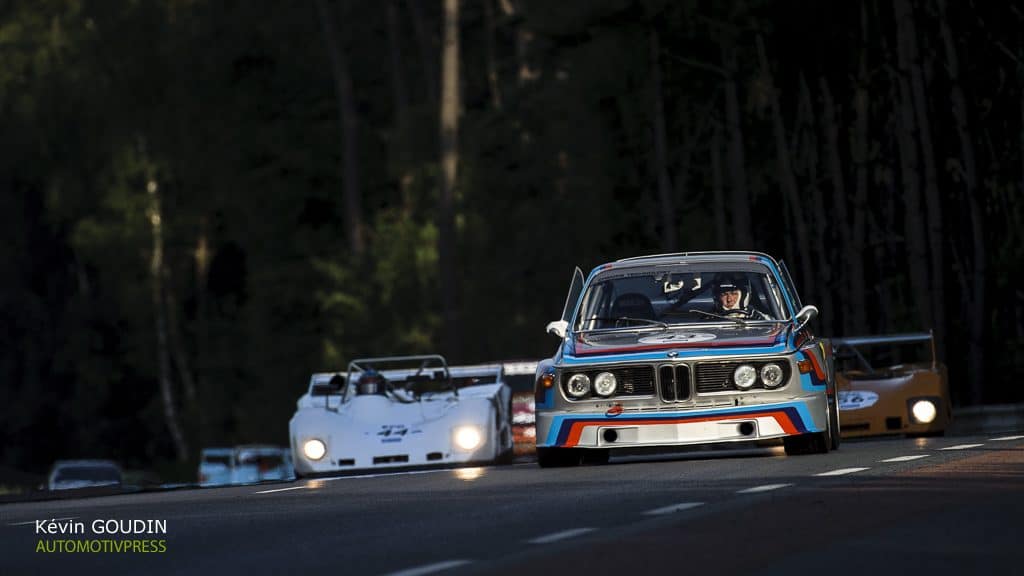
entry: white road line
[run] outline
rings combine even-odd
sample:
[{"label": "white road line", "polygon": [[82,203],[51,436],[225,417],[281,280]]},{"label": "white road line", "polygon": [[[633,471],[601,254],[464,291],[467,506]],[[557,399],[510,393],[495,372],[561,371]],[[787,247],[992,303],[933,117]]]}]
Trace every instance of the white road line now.
[{"label": "white road line", "polygon": [[771,484],[758,486],[737,491],[737,494],[742,494],[757,493],[775,490],[790,486],[793,484],[785,483],[780,484]]},{"label": "white road line", "polygon": [[301,486],[297,486],[285,488],[267,490],[255,492],[252,494],[266,494],[280,492],[295,490],[305,489],[309,489],[309,485],[305,485]]},{"label": "white road line", "polygon": [[658,515],[667,514],[690,509],[703,505],[703,502],[688,502],[684,503],[676,504],[655,509],[644,512],[645,515]]},{"label": "white road line", "polygon": [[[347,476],[338,476],[310,479],[309,482],[314,483],[318,483],[341,480],[373,478],[409,475],[430,474],[442,472],[451,472],[461,470],[458,468],[444,469],[438,469],[385,473],[377,473]],[[264,494],[294,490],[314,488],[313,484],[308,484],[301,486],[295,486],[287,488],[274,489],[255,492],[252,494]]]},{"label": "white road line", "polygon": [[570,538],[590,532],[596,529],[587,527],[585,528],[580,528],[567,530],[538,537],[527,541],[528,543],[535,544],[546,544]]},{"label": "white road line", "polygon": [[[43,519],[42,522],[55,522],[71,520],[77,519],[79,517],[64,517],[66,518]],[[8,526],[16,526],[36,524],[36,520],[30,520],[32,521],[21,522],[8,524]]]},{"label": "white road line", "polygon": [[942,450],[960,450],[974,448],[979,447],[985,445],[981,443],[975,444],[964,444],[946,447],[939,449]]},{"label": "white road line", "polygon": [[924,454],[920,455],[914,455],[895,457],[887,459],[880,461],[882,463],[905,462],[915,460],[928,457],[930,455]]},{"label": "white road line", "polygon": [[1024,435],[1012,435],[1014,436],[1009,436],[994,438],[990,439],[990,441],[1010,441],[1015,440],[1024,439]]},{"label": "white road line", "polygon": [[852,468],[846,468],[834,470],[817,474],[815,476],[823,477],[826,476],[835,476],[844,475],[864,471],[871,468],[865,467],[854,467]]},{"label": "white road line", "polygon": [[472,560],[460,559],[441,562],[415,567],[390,573],[385,576],[421,576],[438,572],[471,563]]},{"label": "white road line", "polygon": [[336,476],[314,479],[321,481],[329,481],[353,479],[375,478],[382,477],[411,475],[430,474],[445,472],[452,472],[458,470],[458,468],[440,468],[442,469],[418,470],[399,472],[386,472],[374,473],[346,476]]}]

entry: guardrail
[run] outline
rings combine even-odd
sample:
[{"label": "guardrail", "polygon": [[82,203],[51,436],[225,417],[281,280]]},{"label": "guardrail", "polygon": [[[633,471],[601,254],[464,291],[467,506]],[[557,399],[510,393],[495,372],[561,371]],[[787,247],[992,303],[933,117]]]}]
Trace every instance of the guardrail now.
[{"label": "guardrail", "polygon": [[1024,404],[998,404],[990,405],[972,406],[954,409],[952,422],[948,431],[949,435],[960,435],[976,433],[988,433],[1024,430]]}]

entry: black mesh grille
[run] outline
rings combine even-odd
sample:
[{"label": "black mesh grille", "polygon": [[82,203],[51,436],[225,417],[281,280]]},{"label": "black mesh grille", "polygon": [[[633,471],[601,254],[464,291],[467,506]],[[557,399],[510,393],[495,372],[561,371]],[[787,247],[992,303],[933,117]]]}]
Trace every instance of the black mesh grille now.
[{"label": "black mesh grille", "polygon": [[736,389],[732,381],[732,374],[738,364],[698,364],[696,373],[697,389],[698,393],[716,392]]},{"label": "black mesh grille", "polygon": [[662,399],[666,401],[683,401],[689,399],[691,395],[690,374],[689,366],[684,364],[661,366],[658,371],[661,395]]},{"label": "black mesh grille", "polygon": [[662,399],[666,401],[674,401],[676,398],[676,393],[675,370],[673,366],[663,366],[659,368],[659,380]]},{"label": "black mesh grille", "polygon": [[[736,368],[742,364],[748,364],[754,366],[758,373],[765,364],[774,363],[780,366],[782,370],[782,384],[776,388],[783,386],[789,380],[790,370],[788,362],[777,360],[775,361],[741,362],[711,363],[699,363],[696,367],[696,385],[698,393],[705,393],[740,390],[734,384],[732,375]],[[751,389],[765,389],[759,375]]]},{"label": "black mesh grille", "polygon": [[650,366],[637,366],[633,367],[612,370],[619,383],[619,389],[618,394],[623,395],[650,395],[654,394],[654,387],[653,368]]},{"label": "black mesh grille", "polygon": [[690,398],[691,394],[691,386],[690,369],[688,365],[680,364],[676,366],[676,374],[677,400],[686,400]]}]

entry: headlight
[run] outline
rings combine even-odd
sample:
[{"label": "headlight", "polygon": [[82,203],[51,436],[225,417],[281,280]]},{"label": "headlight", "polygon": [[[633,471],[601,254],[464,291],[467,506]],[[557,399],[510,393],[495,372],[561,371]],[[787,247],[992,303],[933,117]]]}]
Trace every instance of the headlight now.
[{"label": "headlight", "polygon": [[741,365],[734,371],[733,378],[734,382],[739,389],[748,389],[756,382],[757,372],[753,366],[747,365]]},{"label": "headlight", "polygon": [[937,412],[935,404],[929,400],[919,400],[914,402],[911,409],[913,416],[919,423],[929,424],[936,418]]},{"label": "headlight", "polygon": [[567,384],[567,391],[569,395],[576,398],[580,398],[588,394],[590,390],[591,384],[590,378],[584,374],[578,373],[571,376]]},{"label": "headlight", "polygon": [[616,389],[617,383],[616,377],[611,372],[601,372],[596,377],[594,381],[594,390],[598,395],[607,397],[614,393]]},{"label": "headlight", "polygon": [[760,373],[761,379],[766,387],[773,388],[781,384],[783,376],[783,372],[780,366],[774,363],[769,363],[762,367]]},{"label": "headlight", "polygon": [[475,450],[482,442],[483,438],[479,429],[475,426],[461,426],[454,431],[454,441],[457,447],[463,450]]},{"label": "headlight", "polygon": [[321,459],[326,453],[326,447],[323,441],[316,439],[309,439],[303,445],[303,453],[308,459],[316,461]]}]

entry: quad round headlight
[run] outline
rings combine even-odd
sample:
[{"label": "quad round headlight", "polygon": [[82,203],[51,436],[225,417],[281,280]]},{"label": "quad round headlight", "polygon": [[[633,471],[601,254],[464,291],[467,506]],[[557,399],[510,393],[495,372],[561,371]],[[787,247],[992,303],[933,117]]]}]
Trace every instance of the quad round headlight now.
[{"label": "quad round headlight", "polygon": [[567,383],[567,391],[569,395],[575,398],[580,398],[586,395],[590,392],[591,386],[590,378],[586,375],[582,373],[572,374]]},{"label": "quad round headlight", "polygon": [[737,367],[733,374],[733,379],[736,386],[741,389],[748,389],[752,387],[756,380],[757,376],[757,371],[752,365],[742,365]]},{"label": "quad round headlight", "polygon": [[314,438],[306,441],[303,445],[303,453],[308,459],[316,461],[321,459],[326,453],[326,447],[323,441]]},{"label": "quad round headlight", "polygon": [[483,437],[480,431],[476,426],[466,425],[456,429],[454,433],[454,440],[456,445],[463,450],[471,450],[475,449],[481,444]]},{"label": "quad round headlight", "polygon": [[918,400],[912,404],[911,410],[914,417],[919,423],[927,424],[935,420],[937,413],[936,405],[931,400]]},{"label": "quad round headlight", "polygon": [[616,389],[617,383],[616,377],[610,372],[601,372],[596,377],[594,381],[594,390],[598,395],[607,397],[614,393]]},{"label": "quad round headlight", "polygon": [[761,368],[760,375],[762,381],[766,387],[771,388],[777,387],[782,383],[783,375],[782,367],[775,363],[768,363]]}]

